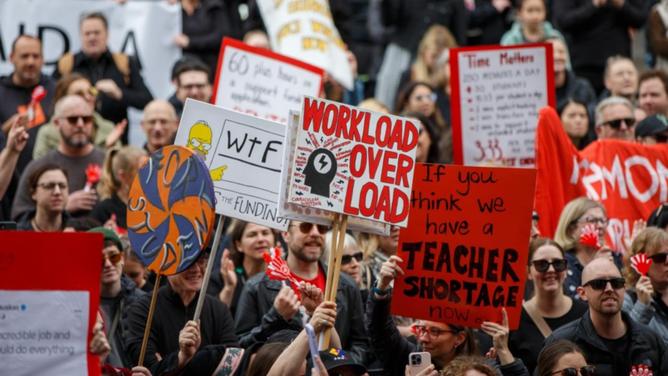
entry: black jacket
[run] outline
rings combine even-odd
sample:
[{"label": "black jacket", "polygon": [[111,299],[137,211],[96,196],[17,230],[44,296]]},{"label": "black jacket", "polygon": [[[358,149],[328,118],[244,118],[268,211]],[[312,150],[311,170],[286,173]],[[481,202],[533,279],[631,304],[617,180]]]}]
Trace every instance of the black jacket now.
[{"label": "black jacket", "polygon": [[[270,280],[264,272],[253,277],[247,281],[236,309],[236,330],[243,348],[258,343],[263,343],[273,334],[284,329],[299,331],[303,329],[302,316],[299,312],[289,321],[285,321],[273,306],[274,300],[282,286],[280,281]],[[365,364],[367,350],[369,351],[368,339],[364,327],[364,316],[360,293],[354,282],[345,274],[341,273],[336,299],[337,309],[336,329],[341,341],[342,348],[351,354],[356,361]]]},{"label": "black jacket", "polygon": [[[117,123],[124,119],[127,119],[127,111],[128,107],[133,107],[138,109],[142,109],[152,100],[152,96],[145,84],[141,75],[139,63],[135,57],[129,57],[129,84],[125,83],[123,75],[116,65],[110,52],[106,51],[99,59],[95,60],[87,56],[82,52],[78,52],[74,56],[72,71],[80,73],[87,77],[94,86],[97,81],[104,79],[112,79],[123,92],[122,100],[118,101],[102,93],[98,95],[97,111],[104,118]],[[60,78],[60,73],[57,68],[53,74],[55,78]]]},{"label": "black jacket", "polygon": [[[192,320],[197,302],[199,293],[188,306],[184,306],[178,294],[167,284],[159,290],[144,363],[151,371],[153,375],[168,374],[175,371],[178,363],[178,341],[179,333],[188,320]],[[187,364],[183,371],[182,375],[197,375],[203,369],[212,369],[208,374],[212,373],[224,352],[224,346],[238,347],[238,341],[234,331],[234,324],[231,314],[225,305],[216,299],[206,295],[200,319],[201,346],[194,359]],[[127,332],[125,336],[127,353],[136,365],[139,357],[144,330],[150,303],[151,296],[146,295],[130,307],[127,320]],[[157,360],[155,353],[162,355],[162,361]]]},{"label": "black jacket", "polygon": [[[127,353],[123,336],[127,332],[127,328],[129,308],[138,300],[147,294],[136,286],[132,280],[124,274],[121,274],[121,280],[120,303],[117,313],[119,317],[105,317],[105,328],[107,332],[107,339],[113,339],[111,342],[113,356],[120,359],[124,367],[130,367],[134,365]],[[114,331],[113,335],[109,332],[113,329]],[[117,344],[121,348],[115,348]],[[108,357],[107,361],[111,360]]]},{"label": "black jacket", "polygon": [[614,353],[610,351],[604,342],[594,329],[590,316],[589,310],[581,318],[554,331],[546,340],[544,345],[548,345],[559,339],[569,340],[577,344],[584,352],[588,363],[596,366],[596,376],[628,376],[633,365],[645,364],[650,367],[655,375],[668,375],[668,354],[664,343],[661,338],[647,327],[632,320],[628,314],[622,311],[622,318],[626,325],[628,337],[631,342],[628,347],[629,352],[625,354]]}]

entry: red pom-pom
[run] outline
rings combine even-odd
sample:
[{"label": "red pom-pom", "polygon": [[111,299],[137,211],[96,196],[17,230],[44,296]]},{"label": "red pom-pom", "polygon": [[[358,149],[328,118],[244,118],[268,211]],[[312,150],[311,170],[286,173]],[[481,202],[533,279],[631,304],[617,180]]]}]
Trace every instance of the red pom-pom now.
[{"label": "red pom-pom", "polygon": [[99,165],[95,164],[89,164],[85,171],[86,176],[87,180],[87,184],[93,185],[99,182],[100,178],[101,170]]}]

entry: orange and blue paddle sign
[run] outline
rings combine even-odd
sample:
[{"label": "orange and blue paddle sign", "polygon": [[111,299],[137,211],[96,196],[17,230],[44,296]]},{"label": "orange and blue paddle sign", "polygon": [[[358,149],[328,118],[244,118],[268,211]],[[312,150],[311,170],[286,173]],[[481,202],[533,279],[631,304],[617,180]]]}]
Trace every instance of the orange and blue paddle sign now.
[{"label": "orange and blue paddle sign", "polygon": [[130,190],[127,208],[128,237],[134,251],[144,265],[154,272],[165,275],[172,275],[183,271],[198,259],[201,251],[207,247],[214,227],[215,207],[215,199],[212,181],[208,170],[201,158],[185,147],[177,146],[167,146],[153,153],[147,163],[139,170]]}]

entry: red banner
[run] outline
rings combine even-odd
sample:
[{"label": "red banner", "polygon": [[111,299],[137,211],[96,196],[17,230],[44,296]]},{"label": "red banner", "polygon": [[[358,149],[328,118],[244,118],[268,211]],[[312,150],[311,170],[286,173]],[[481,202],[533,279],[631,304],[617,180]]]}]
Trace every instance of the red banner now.
[{"label": "red banner", "polygon": [[540,216],[539,224],[541,233],[546,236],[553,236],[561,211],[566,203],[575,198],[585,196],[600,202],[605,206],[610,222],[608,229],[608,245],[614,249],[622,250],[623,238],[631,233],[634,219],[646,219],[654,208],[668,199],[668,147],[664,145],[648,146],[625,141],[613,140],[602,140],[594,142],[582,151],[578,152],[566,134],[556,112],[551,108],[543,108],[540,113],[536,139],[536,158],[538,171],[535,207]]},{"label": "red banner", "polygon": [[507,307],[511,330],[518,327],[526,277],[527,249],[530,232],[531,210],[535,184],[535,169],[469,167],[448,165],[418,164],[415,173],[408,227],[400,232],[398,254],[403,260],[401,266],[405,274],[396,278],[392,300],[392,312],[399,315],[478,328],[483,321],[500,321],[500,307]]}]

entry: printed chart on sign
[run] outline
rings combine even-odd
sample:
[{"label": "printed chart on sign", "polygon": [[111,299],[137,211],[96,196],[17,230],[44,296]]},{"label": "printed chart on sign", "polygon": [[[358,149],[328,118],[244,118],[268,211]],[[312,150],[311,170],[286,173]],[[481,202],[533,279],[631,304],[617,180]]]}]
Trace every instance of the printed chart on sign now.
[{"label": "printed chart on sign", "polygon": [[546,105],[554,105],[554,95],[551,44],[514,47],[496,47],[466,48],[454,51],[453,66],[453,136],[456,162],[468,165],[501,165],[515,167],[533,167],[535,163],[535,134],[539,110]]}]

